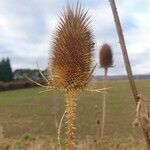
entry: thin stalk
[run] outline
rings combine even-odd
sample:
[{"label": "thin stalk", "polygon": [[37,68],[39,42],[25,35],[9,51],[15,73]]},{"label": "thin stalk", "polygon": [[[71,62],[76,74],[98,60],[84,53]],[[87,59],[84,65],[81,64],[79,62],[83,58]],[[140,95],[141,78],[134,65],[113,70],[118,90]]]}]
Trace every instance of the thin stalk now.
[{"label": "thin stalk", "polygon": [[138,100],[139,100],[138,95],[137,89],[134,81],[132,72],[130,63],[127,50],[124,37],[122,30],[121,24],[119,18],[117,10],[115,3],[115,1],[113,0],[109,0],[110,2],[110,3],[112,10],[113,14],[116,27],[117,32],[119,39],[119,41],[121,48],[124,60],[124,61],[126,68],[128,76],[129,81],[131,88],[136,104],[137,104]]},{"label": "thin stalk", "polygon": [[76,91],[70,90],[68,92],[67,90],[66,99],[66,128],[67,142],[66,149],[69,150],[74,150],[75,148],[75,133],[74,135],[75,128],[74,124],[75,118],[75,113],[76,103],[75,101]]},{"label": "thin stalk", "polygon": [[60,139],[61,133],[61,128],[64,117],[66,113],[66,112],[65,110],[61,118],[58,129],[58,141],[59,149],[62,150],[61,141],[61,137]]},{"label": "thin stalk", "polygon": [[[102,110],[102,119],[101,132],[101,140],[105,139],[104,138],[105,127],[106,117],[106,94],[104,91],[103,95],[103,99]],[[104,75],[103,88],[106,88],[107,76],[107,70],[109,69],[105,68],[104,69]]]},{"label": "thin stalk", "polygon": [[[131,88],[134,98],[136,104],[136,106],[139,100],[138,93],[138,92],[134,81],[132,72],[130,63],[127,50],[124,37],[122,30],[121,24],[119,18],[115,2],[115,0],[109,0],[111,7],[114,19],[117,32],[119,40],[120,45],[121,47],[124,60],[124,61],[126,68],[128,76],[129,83],[131,87]],[[149,134],[144,128],[143,130],[143,134],[144,132],[145,139],[147,143],[148,149],[150,150],[150,139]]]}]

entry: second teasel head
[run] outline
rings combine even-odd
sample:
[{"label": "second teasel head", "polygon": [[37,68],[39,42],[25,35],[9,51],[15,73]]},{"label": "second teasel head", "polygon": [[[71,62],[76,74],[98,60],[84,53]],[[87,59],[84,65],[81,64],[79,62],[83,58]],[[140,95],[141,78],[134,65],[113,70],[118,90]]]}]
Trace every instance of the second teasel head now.
[{"label": "second teasel head", "polygon": [[72,90],[82,89],[86,87],[87,86],[90,75],[92,68],[93,45],[93,36],[89,25],[90,21],[90,17],[87,17],[87,12],[83,12],[85,11],[78,5],[74,10],[69,4],[68,6],[61,17],[57,28],[53,38],[52,51],[52,56],[50,59],[50,67],[52,81],[52,85],[56,88],[61,89],[74,89]]},{"label": "second teasel head", "polygon": [[103,44],[101,48],[100,49],[99,58],[99,62],[101,67],[106,69],[110,67],[112,67],[113,63],[113,53],[111,47],[107,44]]}]

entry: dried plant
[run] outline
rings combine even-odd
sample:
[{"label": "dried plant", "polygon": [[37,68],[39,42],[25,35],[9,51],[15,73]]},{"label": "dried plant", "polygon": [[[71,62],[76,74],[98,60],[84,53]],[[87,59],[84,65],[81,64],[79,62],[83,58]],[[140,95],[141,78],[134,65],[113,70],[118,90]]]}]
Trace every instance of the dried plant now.
[{"label": "dried plant", "polygon": [[75,110],[76,104],[75,99],[77,90],[83,90],[87,85],[91,77],[92,70],[92,66],[93,44],[93,38],[91,30],[89,25],[90,21],[90,17],[87,17],[87,12],[84,11],[78,3],[76,9],[73,9],[69,4],[66,9],[60,18],[58,26],[53,38],[52,55],[50,59],[49,66],[49,80],[51,85],[57,89],[64,89],[66,92],[66,120],[67,148],[69,150],[75,149],[75,137],[74,132],[75,128],[74,124],[75,116]]},{"label": "dried plant", "polygon": [[111,48],[108,44],[103,44],[100,50],[100,55],[99,53],[100,60],[99,58],[100,62],[100,66],[103,68],[107,68],[106,69],[110,67],[112,67],[113,63],[113,54]]},{"label": "dried plant", "polygon": [[[126,46],[126,45],[123,32],[122,29],[121,23],[120,20],[117,9],[116,5],[115,0],[109,0],[113,16],[118,36],[120,45],[122,52],[123,57],[126,68],[126,69],[128,76],[129,83],[132,91],[132,93],[134,97],[135,102],[138,108],[139,100],[140,100],[139,93],[137,89],[136,84],[135,84],[132,71],[129,58],[128,53]],[[141,125],[145,139],[146,142],[149,150],[150,150],[150,136],[149,131],[145,130]]]},{"label": "dried plant", "polygon": [[[106,88],[107,74],[108,68],[111,67],[112,67],[113,63],[113,55],[111,47],[107,44],[103,44],[100,50],[99,61],[100,59],[100,65],[103,69],[104,67],[104,88]],[[101,138],[103,141],[105,127],[106,113],[106,93],[103,93],[103,105],[102,116],[101,131]]]}]

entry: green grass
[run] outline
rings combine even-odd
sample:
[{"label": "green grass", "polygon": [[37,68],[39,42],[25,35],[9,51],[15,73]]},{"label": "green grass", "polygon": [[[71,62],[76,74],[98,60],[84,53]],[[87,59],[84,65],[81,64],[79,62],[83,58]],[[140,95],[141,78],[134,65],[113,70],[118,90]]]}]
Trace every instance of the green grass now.
[{"label": "green grass", "polygon": [[[47,92],[41,93],[39,92],[45,89],[39,88],[28,89],[18,90],[6,92],[0,92],[0,124],[3,128],[3,133],[5,138],[17,138],[27,133],[30,133],[34,135],[48,135],[52,137],[56,137],[57,133],[57,126],[64,111],[64,94],[61,92]],[[129,86],[127,81],[112,81],[108,83],[108,87],[112,87],[110,93],[107,97],[107,120],[106,133],[108,137],[123,137],[135,136],[142,135],[140,129],[134,128],[132,127],[132,123],[135,117],[135,106]],[[76,125],[77,129],[76,133],[78,138],[82,138],[88,136],[96,138],[98,129],[97,120],[100,120],[102,110],[101,106],[102,102],[102,94],[98,93],[85,92],[78,94],[77,101],[77,110]],[[138,87],[142,94],[150,98],[150,91],[149,93],[150,85],[150,80],[137,81]],[[63,123],[63,131],[64,129],[64,121]],[[103,83],[98,83],[101,85]]]}]

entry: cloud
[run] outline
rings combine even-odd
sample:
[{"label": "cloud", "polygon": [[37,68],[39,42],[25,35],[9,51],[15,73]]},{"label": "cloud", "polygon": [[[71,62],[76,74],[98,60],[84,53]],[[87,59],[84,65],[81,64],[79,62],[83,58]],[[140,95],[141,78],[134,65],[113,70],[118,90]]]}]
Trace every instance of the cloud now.
[{"label": "cloud", "polygon": [[[50,53],[52,37],[58,22],[58,17],[60,14],[60,12],[67,2],[67,0],[27,0],[25,1],[21,0],[17,1],[17,3],[12,0],[0,0],[0,33],[1,37],[0,42],[0,58],[5,57],[10,57],[12,64],[13,69],[22,68],[35,68],[37,60],[41,68],[46,68],[48,63],[48,58]],[[148,19],[150,16],[150,2],[146,0],[128,0],[124,1],[116,0],[121,21],[122,24],[127,46],[133,69],[135,74],[140,73],[141,67],[143,73],[150,73],[149,67],[149,63],[144,63],[144,59],[148,59],[150,46],[149,47],[150,31],[150,22]],[[126,73],[121,54],[120,46],[118,40],[115,28],[111,11],[108,1],[98,0],[94,0],[92,1],[89,0],[85,1],[81,1],[84,7],[89,10],[89,15],[91,16],[92,22],[91,26],[93,30],[95,37],[96,48],[95,55],[95,59],[98,63],[98,58],[99,48],[102,43],[107,42],[112,46],[114,53],[114,68],[110,69],[110,74],[124,74]],[[98,68],[95,72],[95,74],[101,74],[104,72]],[[75,5],[77,3],[72,0],[69,0]]]},{"label": "cloud", "polygon": [[[149,43],[150,35],[149,25],[150,21],[146,19],[150,17],[149,9],[147,9],[150,4],[150,2],[138,0],[133,0],[132,2],[128,0],[127,0],[123,2],[118,0],[117,2],[118,10],[123,29],[127,46],[128,51],[132,66],[134,75],[135,74],[142,73],[142,74],[146,73],[150,73],[149,64],[149,63],[142,61],[144,60],[148,60],[149,55],[148,54],[150,47]],[[99,43],[103,43],[99,41],[107,41],[112,45],[114,52],[115,67],[110,70],[111,74],[126,74],[125,68],[123,62],[121,54],[120,46],[118,41],[118,37],[116,35],[116,30],[115,30],[111,12],[110,7],[106,4],[105,4],[104,8],[100,9],[99,7],[95,13],[95,14],[102,13],[96,21],[100,21],[94,24],[98,27],[99,24],[99,31],[97,27],[96,29],[98,30],[97,35],[96,34]],[[103,25],[102,19],[103,20],[105,20]],[[142,72],[140,71],[142,66]],[[107,7],[109,7],[108,10],[107,11]],[[144,4],[146,5],[141,5]]]}]

